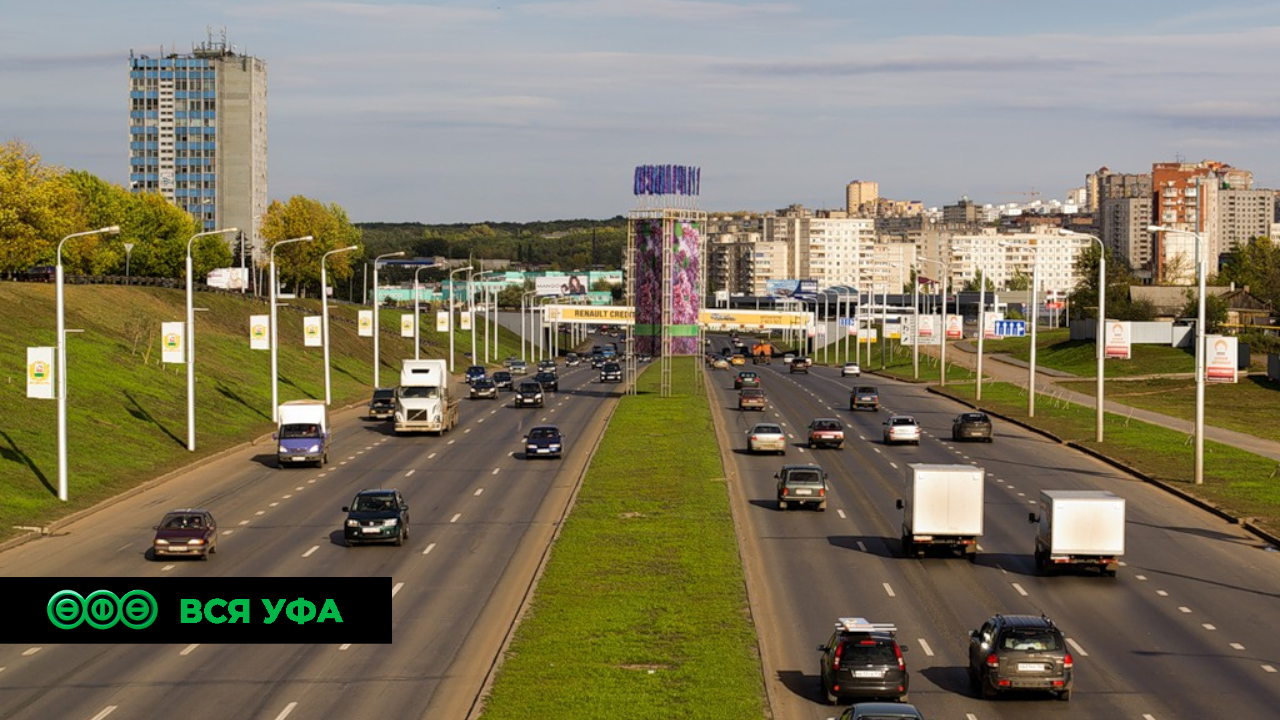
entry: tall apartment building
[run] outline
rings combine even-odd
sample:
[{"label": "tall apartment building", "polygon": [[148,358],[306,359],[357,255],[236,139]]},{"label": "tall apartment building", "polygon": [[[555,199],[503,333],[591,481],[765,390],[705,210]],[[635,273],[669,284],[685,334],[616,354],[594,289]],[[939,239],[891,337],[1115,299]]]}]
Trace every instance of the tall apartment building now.
[{"label": "tall apartment building", "polygon": [[874,218],[845,217],[845,213],[820,213],[809,221],[809,256],[810,278],[817,280],[820,288],[842,285],[860,287],[870,275],[869,271],[872,260],[876,234],[875,230],[876,222]]},{"label": "tall apartment building", "polygon": [[860,181],[856,180],[849,183],[846,188],[846,212],[851,216],[860,214],[866,206],[872,206],[879,200],[878,183],[873,181]]},{"label": "tall apartment building", "polygon": [[1098,204],[1098,222],[1099,238],[1113,254],[1125,260],[1136,275],[1149,280],[1152,274],[1153,249],[1152,236],[1147,228],[1153,223],[1152,210],[1152,175],[1146,174],[1113,173],[1108,171],[1096,177],[1095,191]]},{"label": "tall apartment building", "polygon": [[1039,291],[1046,295],[1052,293],[1064,295],[1075,289],[1082,279],[1077,269],[1077,263],[1082,253],[1093,244],[1089,241],[1055,232],[1000,234],[991,228],[978,233],[952,236],[950,245],[951,261],[950,279],[953,287],[960,287],[977,279],[979,271],[999,290],[1007,289],[1010,282],[1020,276],[1030,279],[1036,275],[1036,263],[1039,263]]},{"label": "tall apartment building", "polygon": [[1205,224],[1214,243],[1215,255],[1210,259],[1217,259],[1248,243],[1252,237],[1271,237],[1271,227],[1276,219],[1274,191],[1267,189],[1238,188],[1216,183],[1207,183],[1200,186],[1205,195],[1206,210],[1209,214]]},{"label": "tall apartment building", "polygon": [[[187,55],[161,51],[158,57],[130,53],[129,172],[130,186],[135,193],[157,192],[195,217],[204,231],[235,227],[249,233],[250,248],[267,205],[267,82],[265,61],[238,53],[222,39],[210,39]],[[239,238],[228,237],[235,253],[239,248]]]},{"label": "tall apartment building", "polygon": [[1154,163],[1152,171],[1153,193],[1153,213],[1156,224],[1187,232],[1160,232],[1156,244],[1154,277],[1159,282],[1181,285],[1195,281],[1197,239],[1191,233],[1200,233],[1200,259],[1209,268],[1215,268],[1218,255],[1226,251],[1217,232],[1220,212],[1216,204],[1216,191],[1220,189],[1252,189],[1252,173],[1234,168],[1221,162],[1205,160],[1198,163]]}]

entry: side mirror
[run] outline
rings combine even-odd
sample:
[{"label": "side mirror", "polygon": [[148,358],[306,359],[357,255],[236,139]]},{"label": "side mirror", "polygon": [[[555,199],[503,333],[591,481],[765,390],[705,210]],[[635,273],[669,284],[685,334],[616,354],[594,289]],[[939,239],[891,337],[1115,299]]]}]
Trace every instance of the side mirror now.
[{"label": "side mirror", "polygon": [[899,499],[896,502],[896,508],[900,510],[904,508],[904,504],[903,500]]},{"label": "side mirror", "polygon": [[342,508],[342,512],[350,512],[349,508],[347,506],[343,506]]},{"label": "side mirror", "polygon": [[979,640],[979,630],[973,630],[969,632],[969,637],[971,641],[976,642]]},{"label": "side mirror", "polygon": [[278,440],[278,433],[273,432],[272,435],[272,440]]},{"label": "side mirror", "polygon": [[780,473],[775,473],[773,477],[775,478],[773,479],[780,479]]},{"label": "side mirror", "polygon": [[1039,522],[1039,518],[1036,513],[1032,512],[1028,516],[1028,521],[1032,524],[1036,524]]},{"label": "side mirror", "polygon": [[826,645],[820,645],[816,647],[819,652],[826,652],[828,648],[827,647]]},{"label": "side mirror", "polygon": [[909,651],[910,650],[909,646],[901,644],[899,646],[899,650],[904,653]]}]

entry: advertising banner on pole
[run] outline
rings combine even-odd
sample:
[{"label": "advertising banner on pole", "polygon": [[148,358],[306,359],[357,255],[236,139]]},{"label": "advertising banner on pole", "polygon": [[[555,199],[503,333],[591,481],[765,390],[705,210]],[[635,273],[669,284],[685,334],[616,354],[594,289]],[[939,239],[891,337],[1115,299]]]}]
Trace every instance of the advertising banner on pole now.
[{"label": "advertising banner on pole", "polygon": [[550,322],[584,324],[634,325],[635,315],[634,307],[626,306],[604,306],[558,305],[552,304],[542,306],[542,316],[544,322]]},{"label": "advertising banner on pole", "polygon": [[921,315],[918,319],[918,324],[919,344],[926,345],[936,344],[936,338],[938,337],[937,326],[938,317],[933,315]]},{"label": "advertising banner on pole", "polygon": [[472,311],[469,309],[460,313],[460,330],[468,331],[472,329]]},{"label": "advertising banner on pole", "polygon": [[373,310],[360,310],[358,313],[358,335],[361,337],[373,337]]},{"label": "advertising banner on pole", "polygon": [[859,335],[858,342],[868,344],[878,342],[878,336],[879,330],[876,328],[870,328],[869,330]]},{"label": "advertising banner on pole", "polygon": [[411,314],[402,314],[400,327],[401,329],[401,336],[405,338],[410,338],[414,337],[415,320],[415,316]]},{"label": "advertising banner on pole", "polygon": [[1131,325],[1130,321],[1104,320],[1104,358],[1109,359],[1131,359]]},{"label": "advertising banner on pole", "polygon": [[254,350],[270,350],[270,342],[269,329],[270,315],[250,315],[250,347]]},{"label": "advertising banner on pole", "polygon": [[54,347],[27,347],[27,397],[37,399],[54,399]]},{"label": "advertising banner on pole", "polygon": [[437,332],[448,332],[449,326],[450,313],[447,311],[437,311],[437,323],[436,328]]},{"label": "advertising banner on pole", "polygon": [[163,322],[161,331],[162,351],[162,363],[184,363],[186,351],[185,345],[184,322]]},{"label": "advertising banner on pole", "polygon": [[322,318],[319,316],[308,316],[303,319],[304,347],[321,347],[323,344],[322,329]]},{"label": "advertising banner on pole", "polygon": [[945,315],[945,332],[947,340],[959,340],[963,339],[963,327],[961,315],[951,314]]},{"label": "advertising banner on pole", "polygon": [[1205,378],[1206,382],[1227,383],[1238,383],[1238,338],[1231,336],[1210,335],[1205,337]]},{"label": "advertising banner on pole", "polygon": [[798,329],[807,328],[812,319],[811,313],[791,311],[749,311],[727,310],[701,310],[699,314],[699,323],[709,330],[758,329]]},{"label": "advertising banner on pole", "polygon": [[985,314],[984,339],[995,340],[1004,338],[997,330],[998,324],[1004,320],[1004,314],[997,312],[990,312]]}]

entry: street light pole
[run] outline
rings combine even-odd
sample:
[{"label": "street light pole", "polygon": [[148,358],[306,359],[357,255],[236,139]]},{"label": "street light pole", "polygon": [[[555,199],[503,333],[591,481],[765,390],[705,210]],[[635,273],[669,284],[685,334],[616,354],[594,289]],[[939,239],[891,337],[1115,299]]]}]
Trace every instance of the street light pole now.
[{"label": "street light pole", "polygon": [[380,305],[378,294],[378,265],[382,259],[390,257],[401,257],[405,255],[405,251],[399,251],[376,256],[373,263],[373,355],[374,389],[380,388],[380,355],[379,342],[380,336],[379,327]]},{"label": "street light pole", "polygon": [[326,252],[322,255],[321,268],[322,321],[322,327],[324,359],[325,393],[325,403],[327,407],[331,402],[331,380],[330,357],[329,328],[329,318],[327,298],[328,294],[326,263],[327,257],[332,254],[357,250],[359,248],[355,245]]},{"label": "street light pole", "polygon": [[454,349],[455,345],[454,330],[454,306],[456,295],[453,277],[456,273],[466,271],[472,270],[472,266],[468,266],[461,268],[457,268],[449,273],[448,328],[450,344],[449,361],[449,370],[452,374],[455,370],[455,364]]},{"label": "street light pole", "polygon": [[414,300],[414,356],[415,360],[420,359],[420,302],[419,273],[424,267],[415,268],[413,288]]},{"label": "street light pole", "polygon": [[467,287],[467,311],[470,322],[469,321],[472,348],[471,351],[471,364],[478,364],[477,349],[477,341],[476,334],[478,327],[478,323],[475,314],[474,304],[475,295],[474,280],[475,274],[472,272],[468,272]]},{"label": "street light pole", "polygon": [[201,237],[226,233],[238,233],[237,227],[198,233],[188,240],[185,260],[186,282],[186,326],[185,330],[186,342],[187,390],[187,450],[195,451],[195,381],[194,377],[195,359],[195,342],[193,292],[193,268],[192,245],[195,240]]},{"label": "street light pole", "polygon": [[1003,247],[1034,248],[1033,273],[1029,306],[1031,313],[1031,330],[1028,397],[1028,417],[1034,417],[1035,403],[1036,354],[1037,346],[1037,328],[1039,311],[1037,297],[1037,292],[1039,285],[1039,257],[1038,246],[1033,239],[1030,243],[1018,243],[1004,242],[998,243]]},{"label": "street light pole", "polygon": [[67,472],[66,396],[67,391],[66,339],[64,289],[64,276],[62,262],[62,247],[67,240],[72,238],[98,234],[118,234],[120,230],[119,226],[110,226],[94,230],[71,234],[62,238],[57,245],[55,278],[56,284],[56,337],[57,427],[57,443],[59,490],[59,500],[68,501]]},{"label": "street light pole", "polygon": [[295,242],[310,241],[314,239],[311,235],[283,240],[272,245],[269,255],[270,309],[271,343],[271,374],[272,396],[272,422],[278,422],[278,352],[277,291],[278,283],[274,258],[275,251],[279,246]]},{"label": "street light pole", "polygon": [[1196,379],[1194,435],[1195,439],[1194,458],[1194,484],[1203,485],[1204,459],[1205,347],[1205,326],[1206,320],[1205,279],[1201,233],[1164,226],[1149,226],[1148,230],[1154,232],[1168,232],[1192,235],[1195,241],[1197,284],[1197,320],[1195,332],[1195,365]]},{"label": "street light pole", "polygon": [[1099,244],[1099,260],[1098,312],[1095,335],[1096,351],[1096,424],[1095,441],[1101,443],[1104,439],[1104,371],[1105,349],[1104,343],[1105,323],[1105,298],[1107,278],[1106,271],[1106,248],[1101,239],[1093,235],[1066,230],[1061,230],[1062,234],[1069,236],[1084,237]]},{"label": "street light pole", "polygon": [[[937,263],[943,272],[942,288],[943,292],[941,305],[942,309],[940,365],[940,386],[945,387],[946,383],[946,351],[947,343],[946,330],[947,326],[946,317],[946,299],[949,286],[949,274],[947,266],[941,262],[925,258],[917,258],[923,262]],[[918,326],[916,334],[918,335]]]}]

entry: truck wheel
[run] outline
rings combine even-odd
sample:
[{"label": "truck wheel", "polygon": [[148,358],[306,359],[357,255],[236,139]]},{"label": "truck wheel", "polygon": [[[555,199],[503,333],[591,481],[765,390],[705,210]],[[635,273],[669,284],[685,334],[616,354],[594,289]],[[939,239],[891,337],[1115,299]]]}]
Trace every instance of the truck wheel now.
[{"label": "truck wheel", "polygon": [[1043,575],[1047,574],[1046,567],[1046,562],[1044,556],[1041,551],[1037,549],[1034,554],[1035,567],[1037,572]]}]

